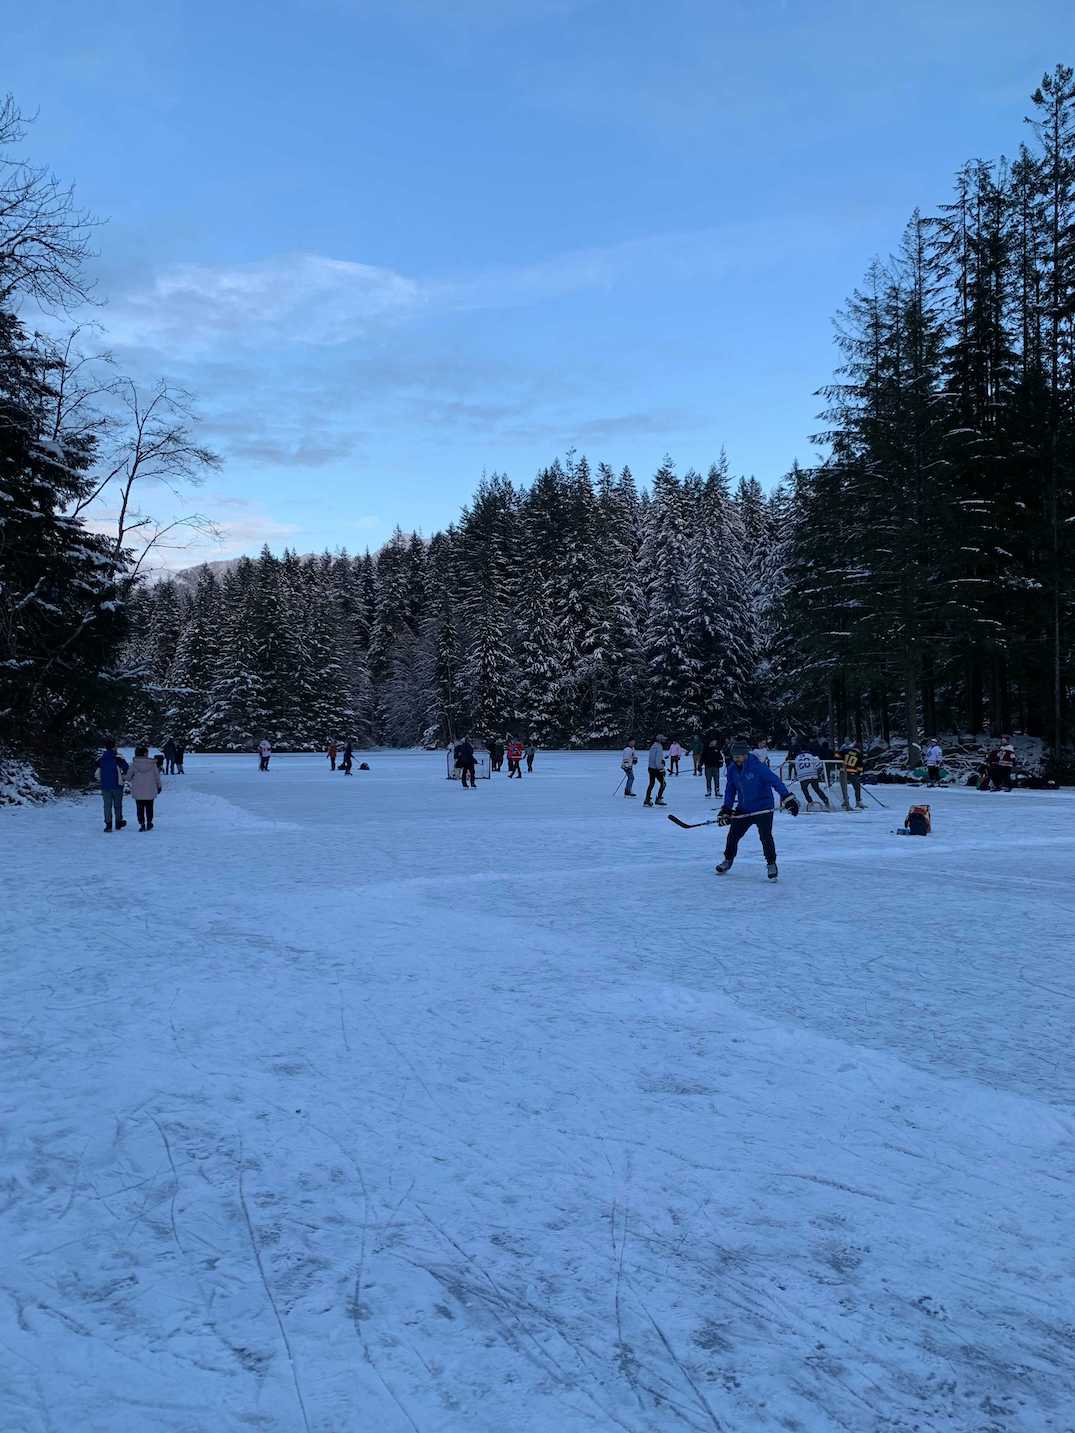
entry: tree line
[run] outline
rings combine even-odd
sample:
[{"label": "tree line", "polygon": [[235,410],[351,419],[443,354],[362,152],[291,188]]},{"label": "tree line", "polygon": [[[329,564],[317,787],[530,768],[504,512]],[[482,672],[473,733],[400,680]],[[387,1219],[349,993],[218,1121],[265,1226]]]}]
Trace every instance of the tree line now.
[{"label": "tree line", "polygon": [[864,719],[914,735],[921,730],[1023,731],[1044,737],[1058,751],[1070,738],[1075,586],[1075,85],[1071,67],[1057,66],[1033,94],[1028,124],[1032,140],[1009,159],[971,161],[958,172],[951,197],[932,214],[913,214],[894,259],[874,264],[839,316],[838,343],[843,362],[832,383],[822,389],[821,463],[794,474],[790,503],[795,527],[782,620],[795,633],[803,668],[786,695],[845,729]]},{"label": "tree line", "polygon": [[170,580],[142,591],[133,606],[128,660],[145,685],[130,722],[183,734],[195,748],[250,749],[262,736],[289,748],[319,747],[332,738],[387,745],[444,744],[467,732],[485,739],[521,731],[544,745],[601,746],[660,727],[672,732],[736,728],[765,714],[771,687],[767,651],[780,577],[777,511],[783,496],[766,497],[754,479],[731,480],[724,456],[703,475],[664,464],[643,493],[627,468],[618,473],[571,454],[544,469],[528,489],[497,475],[484,479],[457,523],[428,540],[397,531],[376,555],[275,556],[266,550],[218,575],[203,567],[192,589]]}]

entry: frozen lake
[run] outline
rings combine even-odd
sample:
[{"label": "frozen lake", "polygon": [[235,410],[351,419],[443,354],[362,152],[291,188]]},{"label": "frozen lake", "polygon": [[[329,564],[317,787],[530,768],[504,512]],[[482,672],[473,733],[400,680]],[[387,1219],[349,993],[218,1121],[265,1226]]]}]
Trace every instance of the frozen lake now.
[{"label": "frozen lake", "polygon": [[[444,754],[372,753],[371,772],[332,776],[323,757],[277,755],[264,776],[253,757],[193,756],[159,799],[156,830],[102,835],[98,799],[0,812],[3,1086],[0,1155],[0,1428],[5,1433],[580,1433],[590,1429],[999,1433],[1075,1429],[1075,883],[1075,792],[994,794],[873,788],[891,809],[775,820],[782,879],[769,884],[753,832],[727,879],[712,874],[723,840],[713,829],[687,832],[616,794],[616,755],[539,754],[533,777],[480,781],[473,794],[446,780]],[[711,814],[701,778],[671,778],[668,810],[695,821]],[[933,804],[935,835],[924,841],[891,835],[913,798]]]}]

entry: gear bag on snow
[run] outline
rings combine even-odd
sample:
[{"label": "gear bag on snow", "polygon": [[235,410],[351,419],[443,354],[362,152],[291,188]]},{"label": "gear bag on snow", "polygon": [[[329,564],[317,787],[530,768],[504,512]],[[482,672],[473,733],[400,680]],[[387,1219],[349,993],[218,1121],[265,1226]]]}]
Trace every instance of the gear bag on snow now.
[{"label": "gear bag on snow", "polygon": [[904,827],[897,834],[921,836],[928,836],[931,832],[931,807],[927,804],[917,804],[910,807],[907,814]]}]

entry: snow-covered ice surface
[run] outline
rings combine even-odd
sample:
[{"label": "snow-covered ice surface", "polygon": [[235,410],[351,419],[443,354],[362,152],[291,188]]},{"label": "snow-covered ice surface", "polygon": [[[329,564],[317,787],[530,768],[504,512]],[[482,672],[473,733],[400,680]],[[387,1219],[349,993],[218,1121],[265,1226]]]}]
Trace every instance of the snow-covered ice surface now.
[{"label": "snow-covered ice surface", "polygon": [[[332,776],[322,758],[277,756],[264,777],[252,757],[189,757],[187,777],[167,781],[154,833],[101,834],[98,800],[1,811],[3,968],[0,1181],[0,1427],[7,1433],[352,1433],[587,1433],[591,1430],[952,1430],[963,1433],[1075,1429],[1075,1069],[1072,1061],[1075,793],[930,792],[937,834],[924,841],[891,835],[913,794],[881,787],[889,811],[776,820],[783,879],[768,884],[753,833],[728,879],[712,875],[720,840],[615,796],[616,757],[540,754],[533,778],[481,782],[472,794],[445,780],[443,754],[372,754],[372,772]],[[672,778],[670,810],[694,820],[709,814],[699,778]]]}]

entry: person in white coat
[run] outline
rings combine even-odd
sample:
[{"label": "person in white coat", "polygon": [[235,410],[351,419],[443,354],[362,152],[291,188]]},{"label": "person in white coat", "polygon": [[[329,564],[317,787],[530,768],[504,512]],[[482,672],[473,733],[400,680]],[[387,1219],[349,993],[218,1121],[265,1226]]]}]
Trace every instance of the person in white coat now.
[{"label": "person in white coat", "polygon": [[626,775],[624,794],[625,798],[634,798],[634,790],[635,768],[638,760],[634,738],[630,738],[622,752],[620,764]]},{"label": "person in white coat", "polygon": [[927,785],[933,787],[941,784],[941,768],[943,761],[943,751],[935,737],[927,747],[925,754],[925,760],[927,771]]},{"label": "person in white coat", "polygon": [[272,750],[271,745],[267,739],[263,739],[258,743],[259,763],[259,771],[264,772],[268,772]]},{"label": "person in white coat", "polygon": [[[666,784],[664,737],[658,734],[648,752],[648,784],[643,806],[662,806],[668,804],[663,800]],[[655,787],[659,787],[655,803],[652,794]]]}]

